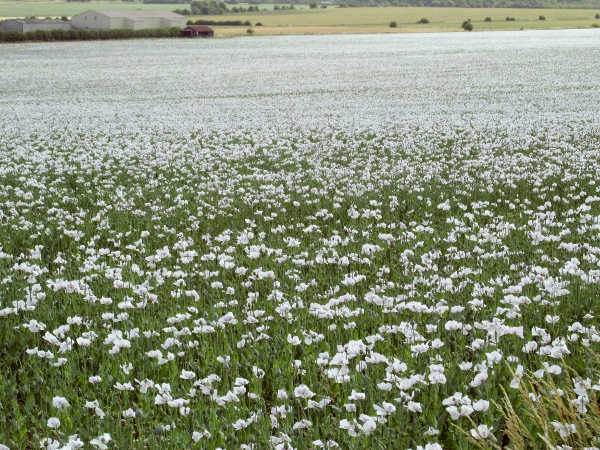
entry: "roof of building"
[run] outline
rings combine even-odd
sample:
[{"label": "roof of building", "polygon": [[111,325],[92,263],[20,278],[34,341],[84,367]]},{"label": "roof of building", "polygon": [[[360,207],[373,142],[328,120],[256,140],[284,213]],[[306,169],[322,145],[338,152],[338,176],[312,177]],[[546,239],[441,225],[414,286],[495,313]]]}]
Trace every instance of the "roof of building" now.
[{"label": "roof of building", "polygon": [[188,26],[184,29],[192,29],[196,31],[201,32],[214,31],[213,29],[207,26],[201,25],[192,25]]},{"label": "roof of building", "polygon": [[27,24],[60,24],[69,23],[59,19],[10,19],[6,21],[8,22],[10,20],[16,21],[20,23]]},{"label": "roof of building", "polygon": [[151,18],[159,18],[180,19],[184,19],[185,17],[181,15],[168,11],[134,10],[90,10],[78,15],[91,13],[91,12],[102,15],[112,18],[128,18],[132,19]]}]

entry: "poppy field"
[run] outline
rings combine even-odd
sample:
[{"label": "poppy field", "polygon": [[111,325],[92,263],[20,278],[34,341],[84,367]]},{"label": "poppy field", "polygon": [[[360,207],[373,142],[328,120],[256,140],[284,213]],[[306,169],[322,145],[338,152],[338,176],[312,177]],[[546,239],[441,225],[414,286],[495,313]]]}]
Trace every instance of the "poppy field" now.
[{"label": "poppy field", "polygon": [[[527,377],[578,386],[570,403],[585,416],[600,385],[595,354],[599,352],[600,236],[600,117],[597,113],[600,55],[594,30],[514,33],[271,37],[247,39],[28,44],[0,46],[0,272],[0,448],[84,449],[167,448],[214,449],[464,449],[507,444],[502,403],[507,398],[518,413],[523,404],[522,381]],[[553,446],[566,450],[580,429],[554,414]],[[535,436],[537,425],[524,421]]]}]

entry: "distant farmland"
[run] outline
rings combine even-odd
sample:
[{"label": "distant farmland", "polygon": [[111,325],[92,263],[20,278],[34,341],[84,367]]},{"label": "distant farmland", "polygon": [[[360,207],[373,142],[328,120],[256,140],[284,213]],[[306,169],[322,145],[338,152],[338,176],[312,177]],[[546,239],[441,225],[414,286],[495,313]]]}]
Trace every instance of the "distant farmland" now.
[{"label": "distant farmland", "polygon": [[[461,30],[461,25],[464,20],[471,19],[475,30],[508,30],[531,29],[586,28],[599,21],[593,18],[598,11],[592,10],[507,9],[501,8],[430,8],[426,7],[346,8],[309,9],[305,8],[288,11],[265,11],[250,13],[228,14],[222,17],[232,18],[243,21],[250,21],[253,25],[258,22],[264,25],[256,28],[256,34],[318,34],[363,32],[429,32]],[[245,29],[218,30],[217,35],[228,34],[245,33]],[[397,28],[388,28],[391,21],[397,22]],[[190,16],[190,20],[197,20],[207,16]],[[430,20],[427,24],[417,23],[423,18]],[[514,21],[506,21],[507,17],[514,18]],[[546,20],[538,20],[542,14]],[[485,22],[486,16],[492,20]]]},{"label": "distant farmland", "polygon": [[[264,4],[259,7],[267,11],[240,13],[230,13],[220,16],[189,16],[190,20],[208,19],[213,20],[239,20],[243,22],[249,21],[253,26],[257,23],[264,25],[255,29],[255,34],[307,34],[413,32],[460,31],[463,20],[472,19],[475,31],[484,30],[554,29],[565,28],[588,28],[600,21],[593,18],[600,10],[569,9],[515,9],[493,8],[458,8],[398,7],[376,8],[372,7],[352,8],[340,8],[331,6],[327,8],[309,9],[308,5],[298,5],[295,10],[275,11],[272,4]],[[114,2],[93,2],[89,3],[59,2],[54,3],[22,1],[0,0],[0,17],[52,17],[71,16],[90,9],[131,9],[170,10],[187,8],[186,4],[137,4]],[[217,27],[216,36],[246,35],[246,27]],[[397,22],[397,28],[388,28],[391,21]],[[427,18],[430,22],[425,24],[418,23],[423,18]],[[507,17],[514,18],[514,21],[506,21]],[[546,20],[539,20],[539,16],[544,16]],[[484,21],[489,17],[491,21]]]}]

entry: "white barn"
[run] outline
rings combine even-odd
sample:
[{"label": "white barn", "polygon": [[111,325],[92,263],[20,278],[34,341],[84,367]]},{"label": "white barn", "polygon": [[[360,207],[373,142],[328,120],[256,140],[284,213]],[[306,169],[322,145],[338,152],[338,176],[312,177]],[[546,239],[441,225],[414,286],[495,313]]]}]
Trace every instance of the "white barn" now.
[{"label": "white barn", "polygon": [[90,10],[73,16],[71,22],[74,28],[81,29],[132,29],[136,30],[150,28],[168,28],[175,27],[182,28],[186,26],[187,19],[183,16],[169,11],[150,11],[134,10],[130,11],[108,10],[97,11],[95,10]]},{"label": "white barn", "polygon": [[67,30],[71,30],[71,23],[66,21],[55,19],[10,19],[0,23],[0,31],[8,32],[9,31],[28,32],[40,30],[44,30],[47,31],[56,29]]}]

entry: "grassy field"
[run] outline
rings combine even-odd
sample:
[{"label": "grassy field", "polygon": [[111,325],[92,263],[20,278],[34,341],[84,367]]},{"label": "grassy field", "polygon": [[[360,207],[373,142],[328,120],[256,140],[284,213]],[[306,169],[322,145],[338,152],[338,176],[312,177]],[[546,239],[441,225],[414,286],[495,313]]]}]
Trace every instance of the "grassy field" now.
[{"label": "grassy field", "polygon": [[[570,28],[588,28],[600,21],[593,18],[600,10],[497,9],[475,8],[420,8],[416,7],[404,8],[397,7],[381,8],[341,8],[310,9],[306,6],[302,6],[295,10],[277,11],[272,10],[273,5],[260,5],[271,10],[248,13],[230,13],[223,16],[190,16],[190,20],[206,19],[215,20],[234,20],[249,21],[253,24],[262,23],[263,27],[256,28],[255,33],[259,35],[286,34],[380,33],[385,32],[420,32],[461,31],[460,24],[469,17],[472,21],[476,31],[483,30],[553,29]],[[170,10],[187,7],[181,4],[175,5],[138,4],[114,2],[73,3],[59,2],[52,3],[39,1],[24,2],[0,0],[0,17],[23,17],[27,16],[50,17],[71,16],[90,9],[134,9]],[[232,27],[217,27],[216,36],[233,36],[246,34],[246,28]],[[396,21],[399,26],[395,29],[389,28],[390,21]],[[428,18],[429,24],[417,23],[423,18]],[[514,17],[515,21],[505,21],[506,17]],[[493,21],[485,22],[485,17],[490,17]],[[538,20],[541,15],[545,16],[546,20]]]},{"label": "grassy field", "polygon": [[102,10],[112,9],[125,10],[137,9],[150,10],[170,10],[188,7],[186,4],[170,5],[132,3],[112,2],[92,2],[88,3],[66,2],[30,1],[18,1],[2,0],[0,3],[0,18],[14,18],[34,16],[41,17],[49,17],[72,16],[91,9]]},{"label": "grassy field", "polygon": [[[248,20],[254,24],[259,21],[265,27],[256,29],[257,34],[293,34],[293,32],[319,33],[356,32],[404,32],[460,30],[461,23],[470,17],[476,30],[522,29],[586,28],[599,21],[593,18],[597,11],[589,10],[502,9],[444,8],[391,7],[387,8],[332,8],[312,10],[308,9],[237,14],[227,15],[243,21]],[[245,30],[218,30],[217,34],[228,34],[245,33]],[[390,21],[396,21],[399,27],[394,30],[389,28]],[[424,17],[431,21],[427,24],[416,24]],[[514,17],[515,21],[505,21],[506,17]],[[485,22],[485,17],[490,17],[493,21]],[[546,20],[539,20],[540,15],[546,16]],[[191,20],[198,20],[200,16],[193,16]],[[282,27],[288,27],[287,31],[277,29]]]},{"label": "grassy field", "polygon": [[[471,19],[475,30],[514,30],[587,28],[600,21],[593,18],[597,11],[589,10],[502,9],[444,8],[409,8],[392,7],[388,8],[331,8],[314,10],[306,9],[279,12],[279,11],[227,15],[243,21],[249,20],[252,24],[259,22],[264,26],[255,28],[255,35],[292,34],[381,33],[462,31],[461,25],[464,20]],[[233,36],[246,34],[246,30],[234,27],[217,28],[216,36]],[[396,21],[398,26],[394,29],[389,27],[390,21]],[[426,24],[417,23],[423,18],[427,18],[430,22]],[[506,17],[514,17],[515,21],[506,21]],[[192,20],[200,19],[200,16],[191,16]],[[545,16],[547,20],[538,20],[541,15]],[[492,21],[486,22],[485,17],[490,17]]]}]

